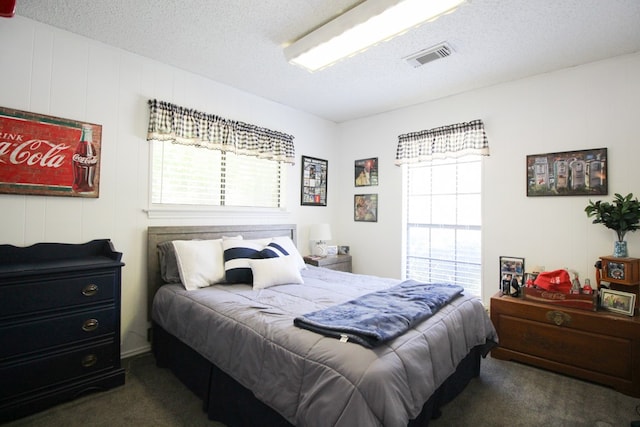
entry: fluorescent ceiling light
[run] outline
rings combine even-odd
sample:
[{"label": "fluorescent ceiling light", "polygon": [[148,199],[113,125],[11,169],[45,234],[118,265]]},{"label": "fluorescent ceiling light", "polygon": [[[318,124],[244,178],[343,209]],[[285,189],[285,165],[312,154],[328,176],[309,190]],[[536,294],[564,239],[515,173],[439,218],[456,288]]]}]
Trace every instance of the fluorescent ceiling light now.
[{"label": "fluorescent ceiling light", "polygon": [[284,52],[288,61],[313,72],[331,65],[344,58],[355,55],[380,42],[388,40],[407,31],[412,28],[425,22],[433,20],[442,15],[452,12],[466,0],[369,0],[360,4],[303,37],[285,48]]}]

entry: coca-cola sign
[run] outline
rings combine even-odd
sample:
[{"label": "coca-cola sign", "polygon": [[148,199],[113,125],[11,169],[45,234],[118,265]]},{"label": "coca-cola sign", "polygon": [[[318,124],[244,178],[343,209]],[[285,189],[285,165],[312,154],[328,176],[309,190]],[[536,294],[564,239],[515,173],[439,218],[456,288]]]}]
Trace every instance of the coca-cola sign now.
[{"label": "coca-cola sign", "polygon": [[101,126],[93,124],[0,107],[0,193],[84,197],[98,198],[99,194],[101,139]]}]

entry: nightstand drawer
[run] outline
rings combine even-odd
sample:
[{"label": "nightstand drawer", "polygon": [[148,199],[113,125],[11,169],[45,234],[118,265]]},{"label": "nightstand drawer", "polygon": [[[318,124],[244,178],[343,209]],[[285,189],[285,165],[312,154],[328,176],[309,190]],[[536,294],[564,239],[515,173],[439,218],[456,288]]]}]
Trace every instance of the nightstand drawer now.
[{"label": "nightstand drawer", "polygon": [[59,279],[45,280],[40,278],[31,282],[24,280],[19,283],[11,284],[0,287],[0,318],[16,315],[36,312],[86,304],[90,304],[113,299],[116,280],[115,274],[111,272],[102,274],[86,275],[75,277],[67,277]]},{"label": "nightstand drawer", "polygon": [[348,272],[352,272],[352,259],[351,255],[346,255],[341,254],[337,255],[331,255],[322,257],[306,256],[304,258],[305,263],[319,267],[327,268],[332,270]]},{"label": "nightstand drawer", "polygon": [[351,272],[352,270],[352,265],[351,261],[347,261],[349,262],[340,262],[325,266],[325,267],[330,269],[333,270],[347,272]]},{"label": "nightstand drawer", "polygon": [[116,323],[114,307],[108,306],[101,309],[84,311],[62,316],[46,318],[40,318],[35,321],[30,321],[0,326],[0,362],[7,358],[23,353],[25,355],[36,350],[40,352],[51,347],[65,345],[78,341],[98,338],[105,335],[114,333]]},{"label": "nightstand drawer", "polygon": [[28,359],[14,364],[0,365],[0,377],[3,385],[0,389],[0,404],[2,399],[15,396],[45,386],[53,386],[59,383],[73,380],[80,377],[93,374],[101,370],[115,367],[115,348],[112,340],[95,345],[77,348],[45,358],[35,359]]}]

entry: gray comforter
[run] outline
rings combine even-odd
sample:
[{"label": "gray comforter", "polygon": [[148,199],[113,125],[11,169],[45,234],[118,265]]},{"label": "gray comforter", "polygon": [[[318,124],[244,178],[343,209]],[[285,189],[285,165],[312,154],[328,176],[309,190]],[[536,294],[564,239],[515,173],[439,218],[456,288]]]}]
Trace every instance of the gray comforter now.
[{"label": "gray comforter", "polygon": [[298,316],[323,309],[380,289],[397,285],[401,281],[333,271],[310,266],[302,272],[305,284],[299,285],[283,285],[255,291],[249,285],[220,285],[188,292],[180,285],[164,285],[155,296],[152,315],[155,322],[197,351],[235,379],[296,426],[404,426],[419,414],[424,403],[455,369],[457,365],[473,347],[498,338],[480,300],[462,295],[404,334],[373,349],[327,337],[294,326],[293,319]]}]

